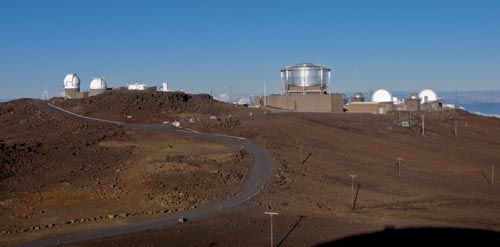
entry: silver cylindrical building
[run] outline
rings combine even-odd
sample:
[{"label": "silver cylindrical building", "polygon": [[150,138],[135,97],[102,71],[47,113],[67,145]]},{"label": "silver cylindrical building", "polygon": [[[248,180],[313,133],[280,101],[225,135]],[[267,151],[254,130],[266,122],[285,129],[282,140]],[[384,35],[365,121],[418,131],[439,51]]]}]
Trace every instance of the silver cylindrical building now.
[{"label": "silver cylindrical building", "polygon": [[323,94],[327,92],[327,89],[330,82],[331,74],[331,68],[326,66],[308,63],[302,63],[304,64],[299,64],[282,68],[281,70],[282,88],[284,94],[301,94],[316,93]]}]

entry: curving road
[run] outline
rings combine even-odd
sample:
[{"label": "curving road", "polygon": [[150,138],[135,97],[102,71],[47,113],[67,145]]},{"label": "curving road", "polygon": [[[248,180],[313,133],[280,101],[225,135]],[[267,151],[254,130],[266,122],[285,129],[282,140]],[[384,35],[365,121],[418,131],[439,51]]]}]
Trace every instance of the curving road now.
[{"label": "curving road", "polygon": [[237,192],[230,197],[220,202],[193,211],[185,212],[152,220],[128,224],[107,229],[95,230],[97,231],[71,234],[32,241],[18,244],[13,246],[21,246],[25,247],[32,246],[50,246],[67,243],[71,243],[113,236],[128,233],[145,231],[149,229],[155,229],[179,223],[178,219],[181,215],[191,221],[209,216],[216,215],[244,204],[261,192],[271,174],[272,164],[272,155],[266,150],[253,145],[249,143],[243,138],[196,132],[172,129],[165,125],[161,124],[130,124],[106,120],[98,119],[82,116],[43,102],[40,106],[47,107],[58,112],[71,115],[77,117],[110,124],[114,124],[132,128],[144,129],[172,134],[195,137],[238,148],[242,148],[252,156],[252,166],[244,182]]}]

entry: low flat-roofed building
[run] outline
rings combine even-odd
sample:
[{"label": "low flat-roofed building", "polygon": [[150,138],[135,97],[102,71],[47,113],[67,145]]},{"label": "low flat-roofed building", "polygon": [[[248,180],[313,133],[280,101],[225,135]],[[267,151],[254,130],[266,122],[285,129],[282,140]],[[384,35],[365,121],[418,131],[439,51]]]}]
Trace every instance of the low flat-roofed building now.
[{"label": "low flat-roofed building", "polygon": [[347,107],[347,112],[352,113],[365,113],[380,114],[384,114],[390,112],[392,112],[394,108],[393,102],[351,102]]},{"label": "low flat-roofed building", "polygon": [[275,108],[295,111],[308,112],[343,112],[344,101],[346,96],[342,94],[291,94],[289,95],[274,95],[263,97],[256,97],[256,104],[258,105]]}]

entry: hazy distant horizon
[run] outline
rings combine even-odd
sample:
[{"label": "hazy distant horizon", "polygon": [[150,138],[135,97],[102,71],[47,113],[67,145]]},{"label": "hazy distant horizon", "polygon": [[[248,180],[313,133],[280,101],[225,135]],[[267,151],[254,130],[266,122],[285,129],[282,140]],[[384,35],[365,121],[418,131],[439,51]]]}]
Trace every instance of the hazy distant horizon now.
[{"label": "hazy distant horizon", "polygon": [[[439,98],[443,99],[449,103],[453,103],[456,97],[458,97],[459,102],[466,104],[481,103],[500,103],[500,90],[438,90],[432,89],[438,94]],[[425,88],[416,91],[410,90],[400,90],[392,91],[386,88],[384,88],[396,97],[401,98],[407,98],[410,93],[418,93]],[[357,92],[361,92],[368,101],[370,97],[370,91],[362,91],[353,90],[351,91],[335,91],[331,93],[338,93],[345,94],[349,98]],[[260,94],[233,94],[233,98],[247,97],[260,96],[264,94],[262,93]],[[27,97],[5,98],[0,98],[0,102],[3,102],[23,98],[28,98],[41,99],[41,95],[40,97]],[[214,98],[221,94],[227,93],[224,91],[218,94],[214,94]],[[278,93],[273,92],[269,92],[267,95],[276,94]],[[50,98],[56,97],[60,97],[59,95],[57,96],[50,95],[49,94]],[[371,90],[373,92],[380,88],[375,88]],[[196,94],[198,93],[184,92],[190,94]],[[206,94],[210,94],[210,92],[201,92]]]}]

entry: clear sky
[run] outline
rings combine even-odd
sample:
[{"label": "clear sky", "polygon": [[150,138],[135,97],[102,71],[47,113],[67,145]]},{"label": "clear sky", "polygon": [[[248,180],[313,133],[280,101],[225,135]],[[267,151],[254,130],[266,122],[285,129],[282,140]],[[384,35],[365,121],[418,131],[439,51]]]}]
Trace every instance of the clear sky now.
[{"label": "clear sky", "polygon": [[130,82],[140,81],[158,86],[167,79],[173,88],[182,88],[189,92],[224,92],[230,85],[234,94],[262,94],[264,80],[268,86],[268,92],[278,93],[280,89],[280,67],[307,62],[333,66],[333,91],[340,92],[385,88],[391,90],[419,90],[425,88],[440,90],[500,90],[500,1],[414,1],[259,1],[253,0],[207,1],[114,1],[2,0],[0,4],[0,98],[41,97],[44,86],[48,87],[51,97],[60,93],[63,77],[68,73],[77,73],[82,81],[82,89],[86,90],[93,76],[103,76],[110,86],[122,86]]}]

